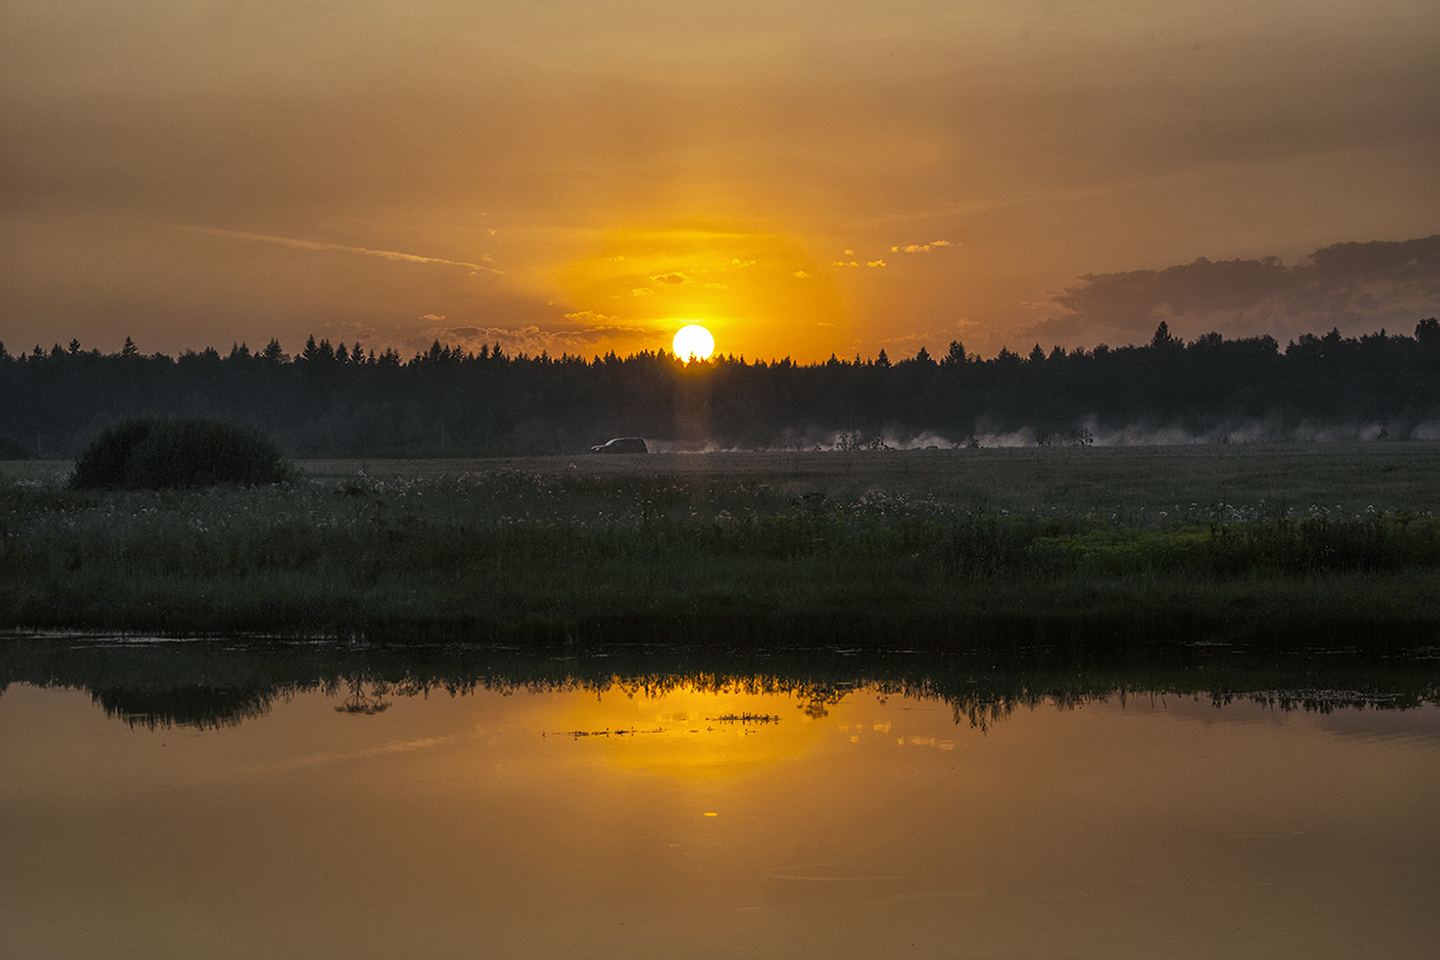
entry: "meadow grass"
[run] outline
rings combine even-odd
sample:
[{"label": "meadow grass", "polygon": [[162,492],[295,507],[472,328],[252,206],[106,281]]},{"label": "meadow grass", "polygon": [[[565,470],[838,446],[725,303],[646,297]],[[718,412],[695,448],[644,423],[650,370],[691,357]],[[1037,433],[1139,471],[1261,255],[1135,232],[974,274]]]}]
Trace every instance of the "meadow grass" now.
[{"label": "meadow grass", "polygon": [[1112,451],[949,451],[859,455],[704,455],[468,462],[302,463],[305,479],[268,487],[157,491],[75,491],[44,472],[0,485],[0,628],[63,628],[320,636],[480,639],[589,636],[750,638],[756,643],[823,641],[964,643],[985,631],[1075,631],[1082,622],[1140,631],[1407,636],[1433,641],[1440,618],[1440,522],[1433,514],[1434,487],[1415,478],[1438,458],[1427,444],[1374,450],[1282,448],[1200,456],[1191,449]]},{"label": "meadow grass", "polygon": [[[640,457],[559,456],[516,458],[502,462],[509,468],[548,476],[574,468],[590,476],[662,476],[685,480],[741,480],[767,483],[784,495],[824,492],[832,499],[853,499],[873,490],[993,510],[1086,512],[1117,511],[1127,520],[1152,519],[1194,505],[1234,504],[1273,515],[1317,506],[1346,513],[1401,510],[1440,512],[1440,442],[1374,442],[1143,447],[1040,447],[992,449],[783,453],[663,454]],[[315,479],[341,481],[362,470],[374,477],[426,478],[497,469],[496,460],[436,459],[414,460],[351,460],[299,461],[300,470]]]}]

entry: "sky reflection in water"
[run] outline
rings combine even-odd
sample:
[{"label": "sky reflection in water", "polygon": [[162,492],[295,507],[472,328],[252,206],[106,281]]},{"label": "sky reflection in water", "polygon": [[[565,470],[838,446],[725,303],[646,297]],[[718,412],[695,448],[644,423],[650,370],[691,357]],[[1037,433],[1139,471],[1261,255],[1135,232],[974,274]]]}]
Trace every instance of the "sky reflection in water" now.
[{"label": "sky reflection in water", "polygon": [[341,711],[346,695],[296,694],[260,718],[217,730],[133,727],[107,718],[85,693],[12,685],[0,703],[0,952],[11,957],[325,957],[468,956],[553,957],[1428,956],[1439,939],[1440,710],[1287,712],[1168,696],[1020,709],[984,730],[959,722],[946,702],[883,695],[872,688],[775,695],[626,688],[379,698],[390,706],[372,714]]}]

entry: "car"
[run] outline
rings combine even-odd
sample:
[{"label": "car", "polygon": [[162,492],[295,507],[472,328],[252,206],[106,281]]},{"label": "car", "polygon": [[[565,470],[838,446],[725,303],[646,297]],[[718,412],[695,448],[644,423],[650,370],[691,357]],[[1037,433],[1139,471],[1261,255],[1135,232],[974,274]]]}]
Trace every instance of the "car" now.
[{"label": "car", "polygon": [[627,437],[623,438],[614,438],[603,444],[592,446],[589,452],[596,453],[633,453],[644,454],[648,453],[647,445],[643,439],[635,437]]}]

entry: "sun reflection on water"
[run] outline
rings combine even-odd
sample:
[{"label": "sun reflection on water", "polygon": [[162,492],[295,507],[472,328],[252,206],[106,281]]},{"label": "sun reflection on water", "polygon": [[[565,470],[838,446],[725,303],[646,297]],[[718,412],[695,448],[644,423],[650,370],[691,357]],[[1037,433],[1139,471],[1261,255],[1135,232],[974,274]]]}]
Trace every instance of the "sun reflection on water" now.
[{"label": "sun reflection on water", "polygon": [[643,691],[615,689],[592,697],[569,697],[545,735],[585,741],[603,763],[616,770],[700,781],[732,778],[791,760],[816,749],[829,725],[812,708],[812,702],[805,697],[683,687],[652,696]]},{"label": "sun reflection on water", "polygon": [[[482,943],[504,957],[619,956],[889,957],[903,941],[915,956],[955,956],[958,943],[988,955],[1152,957],[1181,931],[1193,957],[1221,955],[1242,939],[1268,956],[1369,956],[1376,942],[1417,957],[1434,938],[1436,799],[1440,792],[1436,711],[1306,711],[1189,697],[1040,701],[986,727],[948,703],[871,684],[696,676],[463,686],[452,690],[366,682],[293,692],[245,723],[199,726],[118,723],[85,692],[13,683],[0,698],[1,899],[7,913],[0,954],[100,957],[122,952],[165,959],[214,954],[215,932],[196,918],[223,917],[237,954],[311,958],[321,942],[348,956],[463,955]],[[72,919],[81,895],[104,940]]]}]

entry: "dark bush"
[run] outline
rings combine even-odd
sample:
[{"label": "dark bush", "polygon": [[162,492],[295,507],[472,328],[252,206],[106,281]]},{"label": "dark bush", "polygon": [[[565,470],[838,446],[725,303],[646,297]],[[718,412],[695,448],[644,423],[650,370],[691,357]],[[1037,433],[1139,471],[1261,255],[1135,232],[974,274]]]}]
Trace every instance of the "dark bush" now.
[{"label": "dark bush", "polygon": [[158,422],[149,417],[129,420],[106,430],[91,443],[76,462],[75,471],[71,478],[71,486],[78,488],[116,488],[126,486],[126,468],[133,451],[149,434]]},{"label": "dark bush", "polygon": [[225,483],[252,485],[282,482],[294,474],[272,442],[253,427],[202,418],[179,418],[168,420],[140,419],[127,421],[102,433],[79,458],[70,483],[77,488],[159,489],[206,486]]}]

